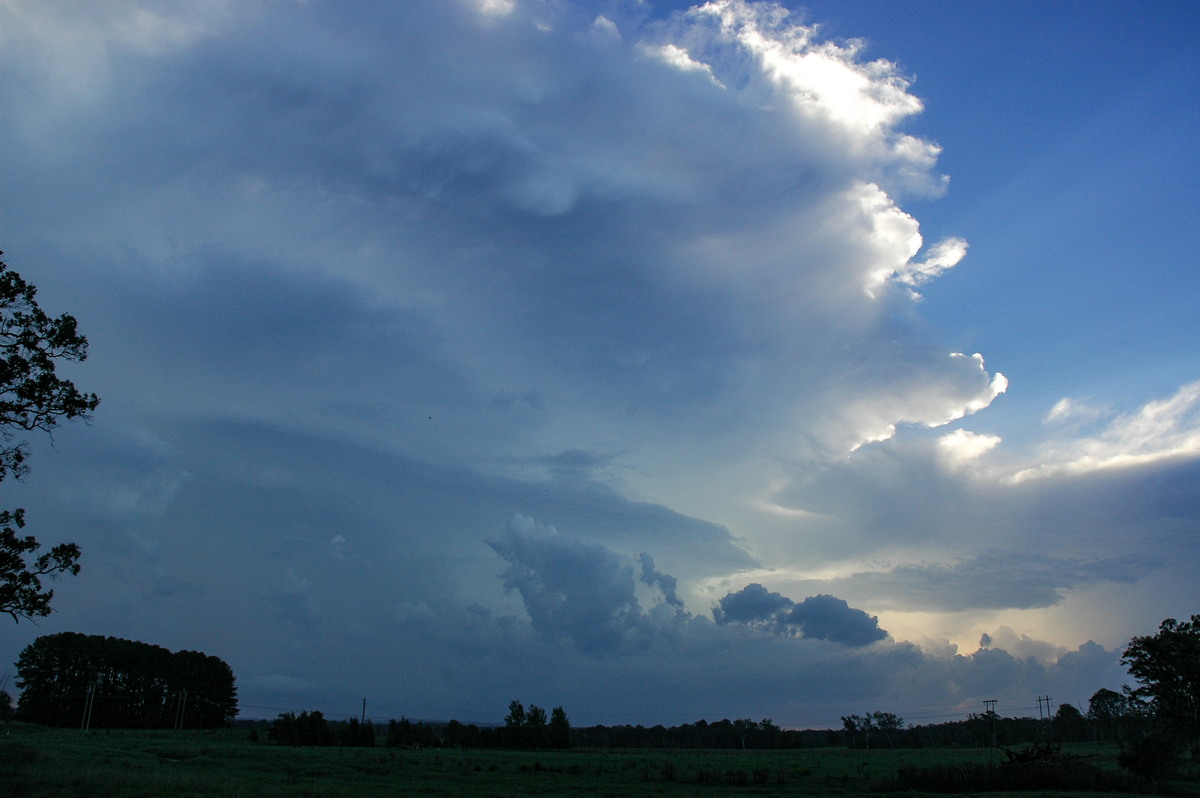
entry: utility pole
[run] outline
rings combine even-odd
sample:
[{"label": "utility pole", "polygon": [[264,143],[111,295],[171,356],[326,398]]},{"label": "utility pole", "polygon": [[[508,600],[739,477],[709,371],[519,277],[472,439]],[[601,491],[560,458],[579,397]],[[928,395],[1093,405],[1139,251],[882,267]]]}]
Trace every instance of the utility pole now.
[{"label": "utility pole", "polygon": [[87,692],[85,698],[83,717],[81,721],[81,731],[86,732],[90,730],[90,721],[94,704],[96,685],[94,683],[88,686]]},{"label": "utility pole", "polygon": [[995,726],[996,720],[996,714],[995,709],[997,702],[996,699],[982,701],[985,705],[985,714],[990,718],[991,728],[991,744],[994,748],[997,743]]},{"label": "utility pole", "polygon": [[367,700],[364,696],[362,703],[362,712],[361,723],[365,725],[365,716],[366,704]]},{"label": "utility pole", "polygon": [[182,730],[184,725],[185,710],[187,697],[187,689],[182,689],[177,702],[177,709],[175,725],[175,730]]},{"label": "utility pole", "polygon": [[[1046,737],[1047,743],[1052,742],[1052,737],[1050,723],[1052,718],[1051,707],[1051,697],[1047,695],[1046,696],[1037,698],[1039,707],[1039,719],[1043,719],[1047,722],[1046,727]],[[1043,716],[1043,703],[1044,701],[1045,713]]]}]

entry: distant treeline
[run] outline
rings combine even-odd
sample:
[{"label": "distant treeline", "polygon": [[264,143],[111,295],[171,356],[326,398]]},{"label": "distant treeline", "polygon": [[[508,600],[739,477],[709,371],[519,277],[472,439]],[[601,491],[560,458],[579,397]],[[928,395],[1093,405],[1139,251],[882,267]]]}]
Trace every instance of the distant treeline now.
[{"label": "distant treeline", "polygon": [[790,749],[826,747],[893,748],[1019,746],[1035,742],[1050,743],[1135,739],[1146,730],[1149,719],[1136,703],[1111,690],[1099,690],[1093,697],[1086,715],[1070,704],[1062,704],[1053,718],[1002,717],[994,713],[974,714],[963,720],[905,727],[902,718],[884,711],[843,717],[843,729],[799,730],[782,728],[769,719],[754,721],[750,719],[704,721],[670,727],[634,725],[571,727],[564,710],[557,706],[549,717],[535,704],[526,709],[514,700],[503,726],[480,726],[452,720],[446,723],[392,719],[384,728],[356,720],[327,722],[319,712],[281,715],[269,725],[264,721],[248,723],[256,740],[265,726],[269,741],[294,745],[388,745],[408,748],[555,749],[573,748],[722,749]]},{"label": "distant treeline", "polygon": [[[889,713],[873,713],[865,717],[847,716],[842,729],[802,730],[780,728],[768,718],[756,722],[751,719],[704,721],[678,726],[595,726],[571,730],[574,746],[594,748],[792,749],[825,747],[894,748],[1016,746],[1036,742],[1071,742],[1130,739],[1143,731],[1149,719],[1112,690],[1098,691],[1087,716],[1071,705],[1063,704],[1054,717],[1045,719],[1002,717],[993,713],[976,714],[959,721],[904,727],[902,719]],[[870,722],[873,716],[884,715],[894,723],[881,726]]]},{"label": "distant treeline", "polygon": [[[555,707],[548,716],[542,708],[532,704],[527,710],[519,701],[512,701],[503,727],[482,726],[451,720],[445,723],[412,722],[405,718],[389,721],[385,729],[384,745],[414,749],[435,747],[504,749],[557,750],[573,747],[573,731],[563,707]],[[297,714],[291,712],[281,714],[266,727],[266,740],[285,745],[315,745],[373,746],[380,743],[375,725],[369,720],[351,718],[346,721],[327,721],[319,710]],[[263,722],[252,722],[250,736],[253,741],[261,741]]]},{"label": "distant treeline", "polygon": [[17,662],[17,685],[22,690],[15,715],[19,720],[46,725],[97,728],[209,728],[223,726],[237,714],[237,692],[232,668],[219,658],[194,651],[172,652],[159,646],[112,637],[66,632],[40,637],[22,651]]}]

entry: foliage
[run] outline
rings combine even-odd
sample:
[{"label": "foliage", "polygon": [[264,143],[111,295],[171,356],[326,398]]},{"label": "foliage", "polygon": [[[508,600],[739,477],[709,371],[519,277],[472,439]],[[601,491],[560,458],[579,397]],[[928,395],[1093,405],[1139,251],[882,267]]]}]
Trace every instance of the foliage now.
[{"label": "foliage", "polygon": [[13,703],[13,699],[7,691],[0,690],[0,722],[7,722],[12,720],[15,714]]},{"label": "foliage", "polygon": [[1142,684],[1130,692],[1131,697],[1148,701],[1155,716],[1166,729],[1194,740],[1200,737],[1200,615],[1194,615],[1187,621],[1182,622],[1169,618],[1162,622],[1157,634],[1132,638],[1123,655],[1121,662],[1128,667],[1129,673]]},{"label": "foliage", "polygon": [[291,712],[281,714],[273,721],[268,733],[268,739],[279,744],[290,746],[333,746],[336,741],[335,734],[320,711],[303,712],[298,716]]},{"label": "foliage", "polygon": [[[80,570],[78,562],[81,552],[75,543],[59,544],[47,552],[34,556],[41,546],[33,535],[20,536],[17,531],[24,527],[24,509],[0,511],[0,610],[19,622],[20,618],[44,617],[51,612],[50,603],[53,597],[53,590],[42,590],[41,577],[67,573],[75,576]],[[31,562],[26,557],[33,557]]]},{"label": "foliage", "polygon": [[1152,732],[1138,737],[1123,745],[1122,750],[1118,757],[1118,762],[1121,767],[1144,779],[1154,780],[1171,771],[1178,760],[1181,746],[1177,736],[1160,732]]},{"label": "foliage", "polygon": [[451,720],[443,727],[441,735],[441,746],[452,748],[477,748],[481,746],[480,729],[474,724],[464,724],[455,720]]},{"label": "foliage", "polygon": [[[51,432],[61,420],[88,419],[99,403],[97,396],[80,392],[71,381],[57,376],[56,361],[82,362],[87,356],[88,341],[78,332],[76,319],[66,314],[52,318],[36,304],[36,289],[0,261],[0,482],[9,475],[20,479],[27,471],[28,443],[17,439],[14,430]],[[38,556],[40,545],[32,535],[20,536],[17,531],[25,525],[23,509],[0,511],[0,611],[16,620],[48,616],[54,590],[42,590],[42,577],[78,573],[80,550],[74,543],[61,544]]]},{"label": "foliage", "polygon": [[[393,720],[389,721],[387,735],[387,745],[417,750],[434,746],[438,743],[438,738],[432,725],[422,722],[414,723],[402,717],[400,721]],[[478,731],[473,725],[462,729],[462,740],[457,743],[466,746],[466,741],[471,739],[471,731],[474,730],[477,736]],[[462,725],[456,721],[451,721],[447,728],[454,724],[452,735],[457,733]]]},{"label": "foliage", "polygon": [[971,793],[987,791],[1039,791],[1056,790],[1092,793],[1127,791],[1133,786],[1129,780],[1095,766],[1082,763],[1060,764],[1044,762],[1022,763],[969,762],[952,765],[902,766],[893,778],[885,780],[879,787],[887,791],[927,790],[950,793]]},{"label": "foliage", "polygon": [[887,747],[893,747],[894,743],[892,733],[901,730],[903,726],[903,719],[894,713],[879,711],[874,711],[863,716],[857,715],[842,716],[843,727],[849,734],[851,747],[856,747],[861,743],[864,748],[870,748],[871,732],[878,731],[883,734]]},{"label": "foliage", "polygon": [[1096,737],[1102,740],[1122,740],[1129,732],[1138,728],[1145,721],[1141,702],[1131,701],[1129,697],[1110,689],[1102,688],[1091,696],[1086,716]]},{"label": "foliage", "polygon": [[550,717],[548,735],[548,743],[550,747],[559,750],[567,749],[572,746],[570,722],[566,713],[561,705],[553,709]]},{"label": "foliage", "polygon": [[374,747],[376,743],[374,724],[368,720],[362,722],[352,717],[339,726],[336,733],[338,745],[353,747]]},{"label": "foliage", "polygon": [[1061,742],[1066,741],[1083,741],[1089,739],[1091,734],[1088,722],[1079,709],[1072,705],[1064,703],[1060,705],[1052,720],[1053,738]]},{"label": "foliage", "polygon": [[87,713],[92,728],[208,728],[221,726],[237,714],[237,694],[233,670],[221,659],[194,651],[171,652],[159,646],[116,638],[66,632],[38,638],[21,652],[17,663],[18,685],[22,690],[17,712],[20,720],[56,726],[79,726]]}]

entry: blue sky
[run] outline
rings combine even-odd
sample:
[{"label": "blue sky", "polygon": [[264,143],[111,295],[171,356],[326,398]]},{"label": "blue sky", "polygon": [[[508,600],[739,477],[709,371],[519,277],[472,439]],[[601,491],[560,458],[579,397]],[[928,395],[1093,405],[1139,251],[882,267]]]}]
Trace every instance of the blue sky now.
[{"label": "blue sky", "polygon": [[69,373],[103,400],[94,420],[35,443],[32,474],[4,490],[43,541],[78,540],[84,571],[57,586],[55,615],[4,635],[0,663],[40,634],[69,629],[215,653],[233,665],[247,715],[306,709],[353,713],[365,694],[378,715],[498,720],[511,699],[566,708],[574,723],[678,723],[725,717],[770,717],[788,726],[837,725],[840,714],[887,709],[915,721],[958,718],[997,698],[1004,714],[1032,714],[1039,694],[1078,704],[1125,681],[1117,660],[1128,638],[1195,611],[1200,392],[1196,322],[1198,12],[1186,4],[708,3],[446,0],[440,3],[216,2],[193,6],[139,0],[76,3],[0,0],[1,244],[11,267],[39,286],[44,308],[77,315],[93,355]]}]

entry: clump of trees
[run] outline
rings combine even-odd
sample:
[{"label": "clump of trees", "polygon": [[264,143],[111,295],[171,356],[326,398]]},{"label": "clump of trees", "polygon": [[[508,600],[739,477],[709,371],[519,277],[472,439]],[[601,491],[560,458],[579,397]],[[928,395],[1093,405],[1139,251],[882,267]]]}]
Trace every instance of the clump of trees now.
[{"label": "clump of trees", "polygon": [[302,711],[299,716],[292,712],[280,714],[272,723],[268,731],[268,739],[279,744],[291,746],[333,746],[337,740],[335,735],[329,724],[320,711]]},{"label": "clump of trees", "polygon": [[66,632],[39,637],[22,651],[17,662],[17,686],[22,690],[17,709],[17,719],[52,726],[89,726],[93,728],[210,728],[223,726],[238,714],[236,681],[230,666],[219,658],[194,651],[171,651],[159,646],[117,638]]},{"label": "clump of trees", "polygon": [[503,743],[506,747],[522,749],[555,749],[560,750],[572,747],[571,727],[564,709],[560,706],[554,708],[548,718],[544,708],[531,704],[527,710],[519,700],[513,700],[509,706],[509,712],[505,719]]},{"label": "clump of trees", "polygon": [[[50,433],[61,420],[88,419],[100,402],[96,395],[79,391],[72,382],[56,375],[57,361],[81,362],[87,358],[88,340],[78,332],[76,319],[68,314],[50,318],[35,301],[36,289],[0,261],[0,482],[10,475],[19,479],[27,473],[28,442],[18,439],[17,433],[38,430]],[[15,622],[49,615],[54,590],[43,589],[42,578],[78,574],[81,551],[76,543],[63,543],[39,554],[41,546],[34,536],[21,533],[25,523],[24,509],[0,510],[0,613],[8,614]]]},{"label": "clump of trees", "polygon": [[876,711],[861,715],[842,716],[843,727],[849,734],[851,747],[871,748],[872,733],[876,733],[876,747],[894,747],[895,743],[893,735],[904,727],[903,718],[893,713],[881,711]]}]

